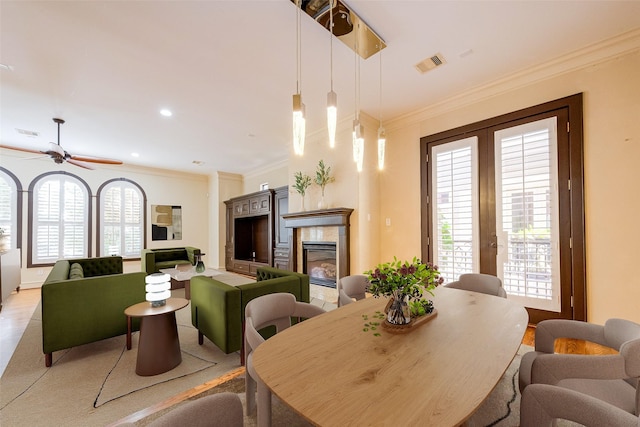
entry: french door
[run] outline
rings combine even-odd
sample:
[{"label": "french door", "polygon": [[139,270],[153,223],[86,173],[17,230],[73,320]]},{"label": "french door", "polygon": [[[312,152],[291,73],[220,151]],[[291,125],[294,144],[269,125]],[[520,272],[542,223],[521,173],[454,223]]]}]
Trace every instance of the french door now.
[{"label": "french door", "polygon": [[[475,272],[494,274],[501,279],[509,298],[527,307],[532,323],[547,318],[584,318],[584,263],[575,262],[573,243],[577,231],[582,247],[584,238],[584,218],[571,208],[577,196],[582,204],[580,155],[579,196],[571,186],[572,157],[570,135],[570,107],[550,105],[526,110],[465,127],[462,132],[456,130],[422,139],[422,153],[425,160],[422,173],[423,213],[423,256],[436,263],[446,282],[457,280],[460,274]],[[580,313],[576,309],[576,295],[580,296]]]}]

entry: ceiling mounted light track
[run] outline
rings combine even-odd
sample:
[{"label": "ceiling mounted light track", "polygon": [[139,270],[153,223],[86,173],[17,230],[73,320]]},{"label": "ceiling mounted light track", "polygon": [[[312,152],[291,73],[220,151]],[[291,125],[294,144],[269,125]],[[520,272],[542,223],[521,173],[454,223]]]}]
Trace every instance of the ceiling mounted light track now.
[{"label": "ceiling mounted light track", "polygon": [[311,0],[302,2],[299,0],[289,0],[295,5],[299,7],[307,14],[326,29],[331,32],[331,21],[333,21],[333,34],[347,46],[352,49],[365,60],[386,47],[385,43],[362,19],[340,0]]}]

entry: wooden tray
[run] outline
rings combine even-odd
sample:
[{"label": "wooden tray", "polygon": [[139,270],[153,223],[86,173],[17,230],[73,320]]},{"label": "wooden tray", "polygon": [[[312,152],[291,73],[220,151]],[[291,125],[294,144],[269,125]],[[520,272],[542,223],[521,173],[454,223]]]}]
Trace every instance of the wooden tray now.
[{"label": "wooden tray", "polygon": [[381,326],[386,330],[393,333],[407,333],[413,330],[419,326],[428,322],[434,318],[437,314],[437,309],[433,308],[435,309],[429,314],[422,316],[416,317],[412,317],[410,323],[402,325],[397,325],[389,323],[387,319],[382,322]]}]

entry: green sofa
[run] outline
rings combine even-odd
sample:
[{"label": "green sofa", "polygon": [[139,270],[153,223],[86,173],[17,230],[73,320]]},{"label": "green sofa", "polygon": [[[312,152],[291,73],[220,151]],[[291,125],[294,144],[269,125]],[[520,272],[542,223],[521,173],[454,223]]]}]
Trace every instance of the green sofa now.
[{"label": "green sofa", "polygon": [[308,275],[278,269],[270,267],[259,267],[257,271],[256,282],[248,284],[233,286],[217,281],[211,277],[196,276],[191,279],[191,310],[192,324],[199,332],[199,343],[202,344],[204,335],[227,354],[241,350],[241,359],[243,363],[244,331],[244,311],[248,302],[255,298],[266,294],[282,292],[292,293],[298,301],[310,302],[309,279]]},{"label": "green sofa", "polygon": [[[41,293],[43,351],[47,368],[52,365],[52,352],[121,335],[127,333],[127,322],[124,311],[127,307],[145,300],[145,272],[123,273],[123,257],[114,256],[107,257],[61,260],[57,261],[42,286]],[[139,329],[139,319],[134,319],[133,330]]]},{"label": "green sofa", "polygon": [[169,248],[157,249],[143,249],[141,255],[141,262],[142,270],[148,274],[152,274],[158,272],[162,269],[173,268],[177,265],[188,264],[195,265],[197,256],[201,254],[200,249],[189,246],[184,247]]}]

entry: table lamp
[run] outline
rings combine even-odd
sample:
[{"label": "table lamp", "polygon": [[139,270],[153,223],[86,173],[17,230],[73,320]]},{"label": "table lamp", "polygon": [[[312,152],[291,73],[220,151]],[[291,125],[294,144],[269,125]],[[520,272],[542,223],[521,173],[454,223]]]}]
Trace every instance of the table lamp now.
[{"label": "table lamp", "polygon": [[170,275],[163,273],[154,273],[145,277],[146,288],[145,286],[146,294],[146,300],[151,302],[152,307],[164,306],[166,303],[166,299],[171,297],[170,284]]}]

